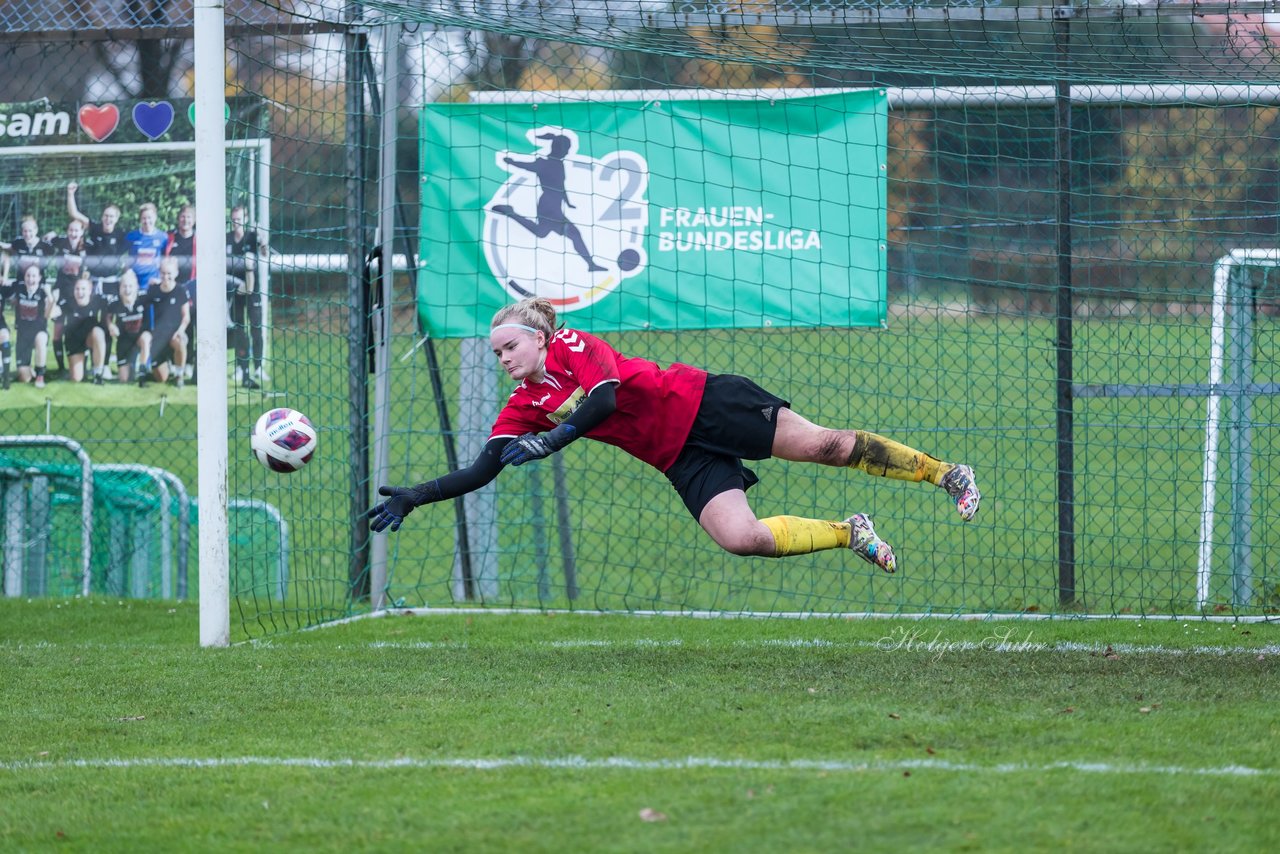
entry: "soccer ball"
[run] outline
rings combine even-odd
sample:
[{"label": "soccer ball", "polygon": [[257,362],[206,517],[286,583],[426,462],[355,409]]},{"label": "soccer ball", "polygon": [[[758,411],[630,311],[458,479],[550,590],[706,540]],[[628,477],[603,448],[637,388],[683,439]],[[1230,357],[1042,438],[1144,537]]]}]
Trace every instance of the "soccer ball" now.
[{"label": "soccer ball", "polygon": [[311,460],[317,446],[317,434],[315,428],[304,414],[289,408],[276,408],[266,412],[257,420],[250,438],[250,445],[258,461],[274,472],[287,473],[299,470]]}]

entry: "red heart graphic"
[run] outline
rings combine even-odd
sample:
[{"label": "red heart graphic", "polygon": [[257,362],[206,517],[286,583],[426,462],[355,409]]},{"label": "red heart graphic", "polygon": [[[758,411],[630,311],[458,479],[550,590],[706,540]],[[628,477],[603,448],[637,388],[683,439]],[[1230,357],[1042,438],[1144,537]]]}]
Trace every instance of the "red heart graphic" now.
[{"label": "red heart graphic", "polygon": [[113,104],[108,104],[104,106],[85,105],[80,108],[78,115],[78,120],[81,127],[95,142],[100,142],[112,135],[118,126],[119,118],[119,109]]}]

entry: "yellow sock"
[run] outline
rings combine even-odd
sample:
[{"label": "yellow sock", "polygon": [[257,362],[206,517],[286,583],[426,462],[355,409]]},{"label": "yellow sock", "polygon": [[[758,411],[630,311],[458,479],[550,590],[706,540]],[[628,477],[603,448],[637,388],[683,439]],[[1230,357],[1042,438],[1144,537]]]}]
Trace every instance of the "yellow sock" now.
[{"label": "yellow sock", "polygon": [[953,468],[954,464],[943,462],[927,454],[873,433],[859,430],[856,434],[855,447],[846,466],[859,469],[871,475],[918,482],[926,480],[935,485],[941,485],[942,478]]},{"label": "yellow sock", "polygon": [[850,525],[846,522],[838,522],[810,519],[793,516],[776,516],[759,520],[773,533],[775,545],[774,557],[805,554],[830,549],[848,547],[850,540]]}]

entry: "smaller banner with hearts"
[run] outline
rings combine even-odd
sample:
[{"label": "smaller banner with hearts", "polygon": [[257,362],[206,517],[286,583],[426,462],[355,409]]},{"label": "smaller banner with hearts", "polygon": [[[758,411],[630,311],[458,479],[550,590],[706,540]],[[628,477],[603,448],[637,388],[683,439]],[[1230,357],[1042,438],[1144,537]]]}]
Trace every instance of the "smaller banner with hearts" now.
[{"label": "smaller banner with hearts", "polygon": [[[0,103],[0,149],[48,145],[85,144],[89,145],[158,142],[194,142],[194,104],[191,98],[62,104],[43,98],[30,101]],[[227,100],[224,110],[228,140],[259,138],[266,135],[266,112],[260,99],[247,97],[236,97]],[[185,114],[186,121],[177,120]]]}]

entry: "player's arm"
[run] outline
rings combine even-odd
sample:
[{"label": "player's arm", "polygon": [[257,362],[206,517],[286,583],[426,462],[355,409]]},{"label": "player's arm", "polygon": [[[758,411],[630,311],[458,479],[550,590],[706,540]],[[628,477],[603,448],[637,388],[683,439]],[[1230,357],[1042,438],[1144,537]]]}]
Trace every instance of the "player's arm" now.
[{"label": "player's arm", "polygon": [[186,332],[190,322],[190,301],[182,303],[180,309],[181,319],[175,335],[180,335]]},{"label": "player's arm", "polygon": [[74,182],[70,182],[67,186],[67,208],[68,214],[71,219],[77,220],[87,227],[89,224],[89,218],[78,209],[76,198],[76,193],[78,189],[78,183]]},{"label": "player's arm", "polygon": [[544,458],[562,449],[600,424],[616,410],[616,381],[605,381],[597,385],[565,421],[548,432],[535,434],[527,433],[511,441],[502,453],[500,462],[517,466],[536,459]]},{"label": "player's arm", "polygon": [[389,527],[391,531],[397,531],[408,513],[417,507],[457,497],[478,490],[492,481],[502,469],[501,450],[512,441],[509,437],[498,437],[489,440],[475,461],[468,467],[411,487],[380,486],[379,493],[387,498],[373,507],[367,513],[372,531],[380,532]]}]

